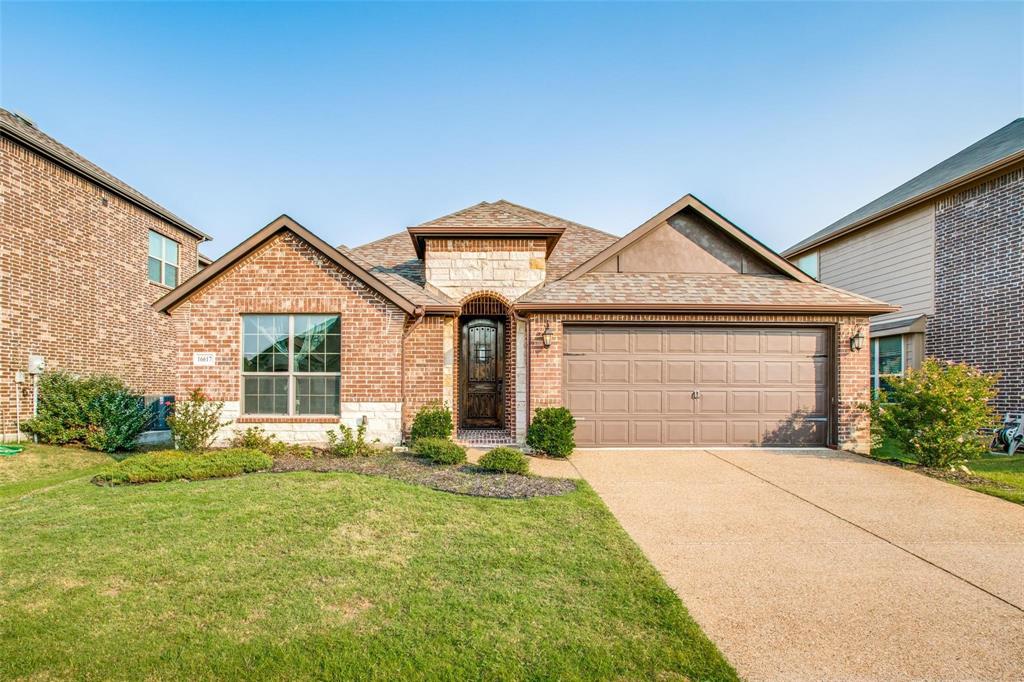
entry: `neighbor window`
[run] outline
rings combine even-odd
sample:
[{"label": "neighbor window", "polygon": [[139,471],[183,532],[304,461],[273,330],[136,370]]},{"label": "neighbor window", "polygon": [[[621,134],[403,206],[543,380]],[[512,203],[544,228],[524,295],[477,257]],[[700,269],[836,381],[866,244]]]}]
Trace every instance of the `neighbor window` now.
[{"label": "neighbor window", "polygon": [[878,390],[887,388],[886,377],[896,375],[902,375],[904,370],[904,354],[903,337],[899,335],[871,339],[871,382],[873,394],[877,394]]},{"label": "neighbor window", "polygon": [[149,231],[149,242],[148,275],[151,282],[171,287],[176,287],[178,280],[179,247],[178,243],[154,231]]},{"label": "neighbor window", "polygon": [[242,414],[281,415],[338,415],[340,387],[340,318],[336,315],[244,315],[242,322],[243,346],[242,371]]},{"label": "neighbor window", "polygon": [[796,258],[793,262],[795,265],[808,275],[818,280],[819,272],[819,256],[818,251],[811,251]]}]

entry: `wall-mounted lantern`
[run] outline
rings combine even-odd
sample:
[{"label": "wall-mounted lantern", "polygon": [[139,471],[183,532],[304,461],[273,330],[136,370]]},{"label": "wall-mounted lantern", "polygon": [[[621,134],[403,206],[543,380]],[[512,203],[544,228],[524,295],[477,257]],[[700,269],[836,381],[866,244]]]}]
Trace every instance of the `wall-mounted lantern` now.
[{"label": "wall-mounted lantern", "polygon": [[551,330],[550,323],[546,323],[545,328],[541,336],[543,344],[545,348],[549,348],[551,346],[553,338],[553,333]]},{"label": "wall-mounted lantern", "polygon": [[864,347],[865,341],[865,337],[862,331],[858,330],[856,334],[850,339],[850,344],[851,350],[856,351],[861,351]]}]

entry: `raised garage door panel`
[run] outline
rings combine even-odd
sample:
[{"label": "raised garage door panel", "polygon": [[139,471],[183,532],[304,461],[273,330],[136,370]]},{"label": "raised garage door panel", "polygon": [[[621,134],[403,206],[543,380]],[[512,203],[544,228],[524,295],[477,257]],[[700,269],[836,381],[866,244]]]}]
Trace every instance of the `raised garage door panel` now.
[{"label": "raised garage door panel", "polygon": [[829,355],[827,349],[827,330],[816,328],[751,328],[566,326],[563,366],[563,401],[577,419],[576,439],[579,446],[790,445],[823,445],[827,440]]}]

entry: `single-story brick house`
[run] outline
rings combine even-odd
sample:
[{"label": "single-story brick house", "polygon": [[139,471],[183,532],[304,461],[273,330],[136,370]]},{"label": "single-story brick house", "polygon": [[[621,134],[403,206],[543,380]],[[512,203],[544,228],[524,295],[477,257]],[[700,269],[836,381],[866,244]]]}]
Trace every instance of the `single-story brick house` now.
[{"label": "single-story brick house", "polygon": [[885,303],[821,284],[689,194],[621,238],[506,201],[484,202],[354,249],[335,248],[285,215],[273,221],[153,305],[173,318],[179,397],[197,386],[224,404],[232,429],[255,423],[294,442],[322,440],[326,429],[365,420],[369,435],[384,442],[400,442],[418,408],[434,400],[451,405],[462,439],[522,441],[532,412],[539,407],[565,405],[578,419],[576,438],[580,446],[827,445],[862,451],[868,447],[867,418],[861,406],[869,399],[868,317],[895,309]]}]

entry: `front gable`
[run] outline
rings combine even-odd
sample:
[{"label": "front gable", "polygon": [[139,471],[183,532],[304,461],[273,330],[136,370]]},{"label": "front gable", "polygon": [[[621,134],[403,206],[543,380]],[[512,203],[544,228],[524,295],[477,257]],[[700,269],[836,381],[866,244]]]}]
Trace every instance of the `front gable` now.
[{"label": "front gable", "polygon": [[748,274],[755,275],[772,274],[803,282],[814,282],[811,278],[773,251],[691,195],[686,195],[613,244],[580,265],[566,275],[565,279],[574,280],[588,273]]}]

